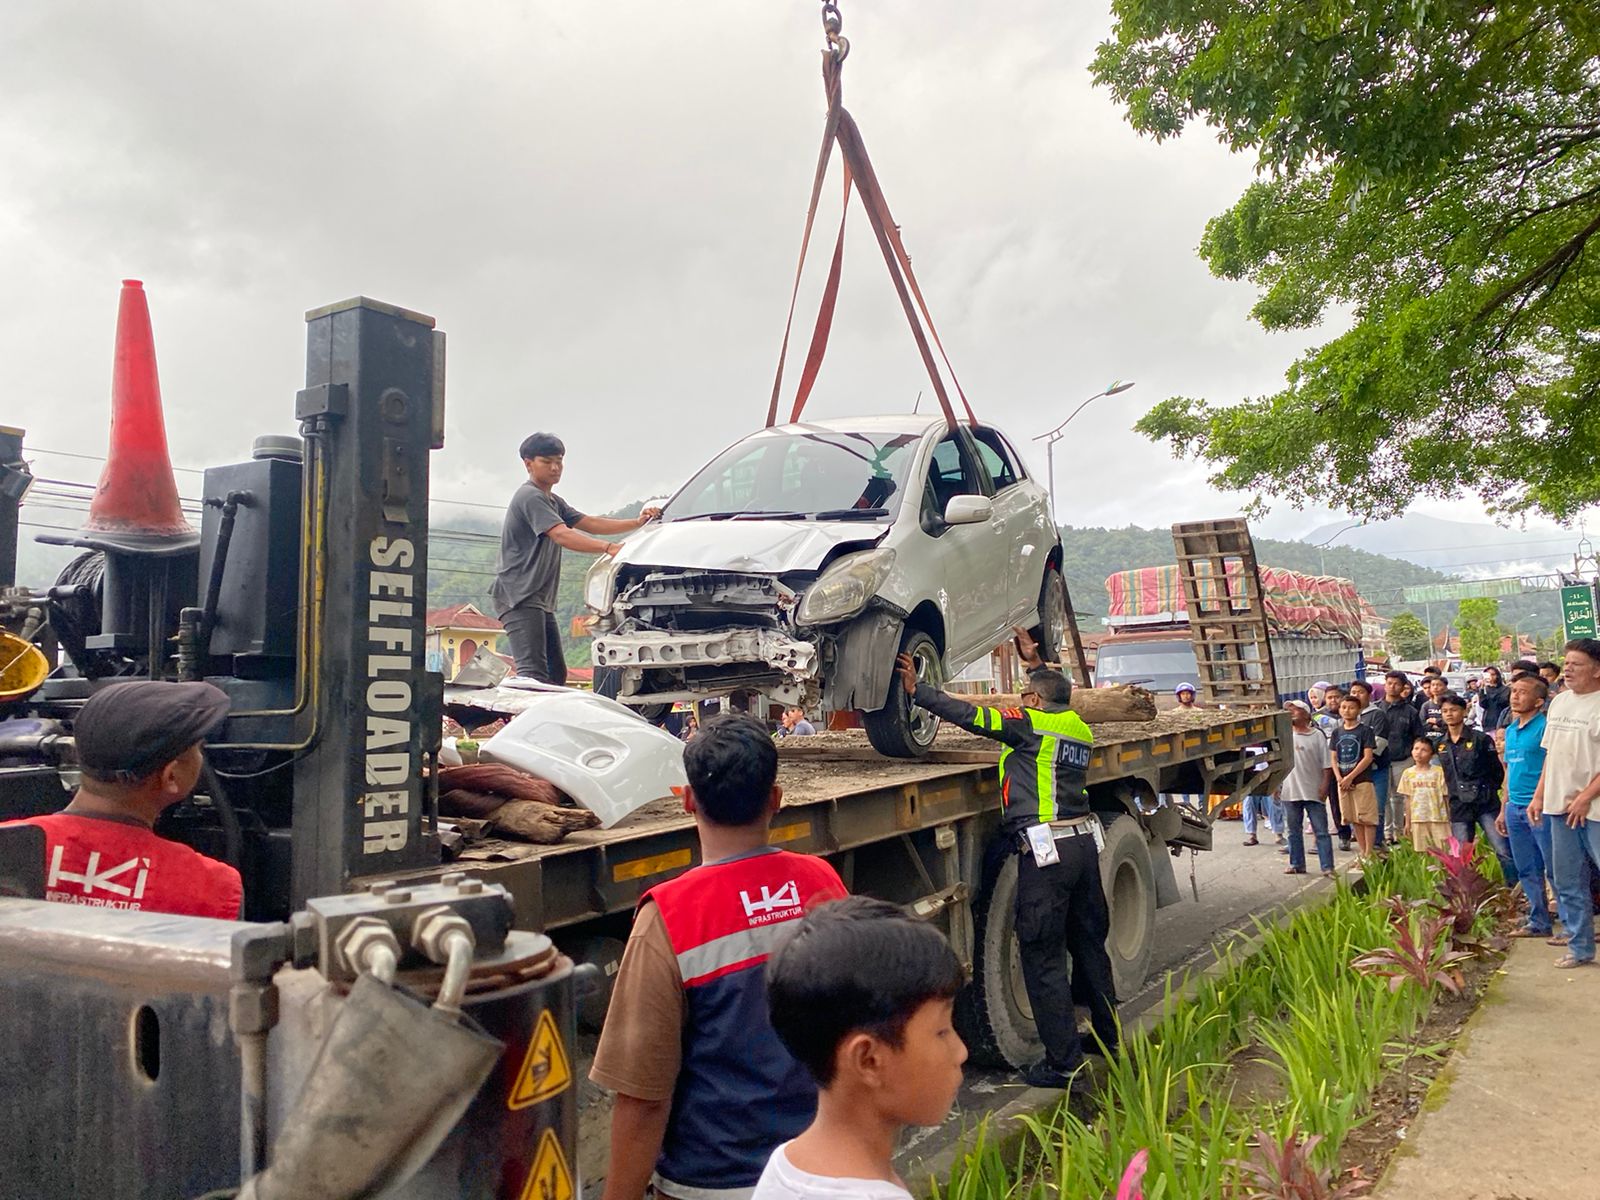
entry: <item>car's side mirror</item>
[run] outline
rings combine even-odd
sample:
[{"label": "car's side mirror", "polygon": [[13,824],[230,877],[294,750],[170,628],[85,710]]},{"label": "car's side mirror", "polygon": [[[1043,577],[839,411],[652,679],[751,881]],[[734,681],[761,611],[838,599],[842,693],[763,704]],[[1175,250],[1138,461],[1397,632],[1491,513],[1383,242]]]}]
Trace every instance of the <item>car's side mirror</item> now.
[{"label": "car's side mirror", "polygon": [[959,495],[951,498],[945,509],[944,520],[947,525],[958,525],[984,523],[991,520],[993,512],[992,503],[988,498],[976,495]]}]

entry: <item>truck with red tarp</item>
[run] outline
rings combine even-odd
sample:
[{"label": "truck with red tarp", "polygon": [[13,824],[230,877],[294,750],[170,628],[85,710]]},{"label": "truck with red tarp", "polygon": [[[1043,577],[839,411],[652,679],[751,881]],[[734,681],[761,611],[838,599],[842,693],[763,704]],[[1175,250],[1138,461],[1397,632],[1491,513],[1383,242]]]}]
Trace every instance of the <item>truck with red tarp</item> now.
[{"label": "truck with red tarp", "polygon": [[[1302,698],[1316,681],[1345,682],[1364,677],[1365,665],[1362,649],[1361,598],[1352,580],[1263,566],[1259,572],[1280,699]],[[1195,684],[1199,672],[1190,635],[1187,605],[1175,564],[1115,572],[1106,579],[1110,634],[1100,643],[1095,674],[1098,686],[1135,683],[1160,693],[1169,693],[1182,683]],[[1237,595],[1237,589],[1208,586],[1203,578],[1198,585],[1202,604],[1225,604],[1224,592]]]}]

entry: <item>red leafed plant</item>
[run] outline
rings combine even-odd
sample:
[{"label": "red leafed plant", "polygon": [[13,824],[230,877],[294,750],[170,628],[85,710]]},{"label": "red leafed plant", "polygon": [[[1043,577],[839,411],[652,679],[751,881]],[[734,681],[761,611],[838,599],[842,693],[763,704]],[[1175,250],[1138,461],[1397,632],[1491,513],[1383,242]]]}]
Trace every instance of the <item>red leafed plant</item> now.
[{"label": "red leafed plant", "polygon": [[1149,1153],[1148,1149],[1140,1149],[1130,1160],[1120,1181],[1115,1200],[1144,1200],[1142,1188],[1142,1180],[1148,1168]]},{"label": "red leafed plant", "polygon": [[1472,843],[1462,843],[1456,838],[1450,838],[1450,850],[1431,849],[1427,851],[1444,871],[1437,888],[1441,895],[1437,906],[1450,920],[1452,937],[1463,944],[1472,940],[1472,929],[1483,910],[1491,908],[1505,890],[1488,882],[1472,857]]},{"label": "red leafed plant", "polygon": [[1471,958],[1470,953],[1453,949],[1444,935],[1452,927],[1452,919],[1447,913],[1423,918],[1402,907],[1392,924],[1396,944],[1371,951],[1353,960],[1352,966],[1361,973],[1389,978],[1390,991],[1396,991],[1408,981],[1416,984],[1426,993],[1438,986],[1458,995],[1464,986],[1464,978],[1458,964]]},{"label": "red leafed plant", "polygon": [[[1408,982],[1413,983],[1428,997],[1437,986],[1459,996],[1466,985],[1460,964],[1473,957],[1471,952],[1454,948],[1447,934],[1453,923],[1449,915],[1441,914],[1425,917],[1402,902],[1390,904],[1395,914],[1391,924],[1396,943],[1369,952],[1353,960],[1352,965],[1359,973],[1388,978],[1390,991],[1397,991]],[[1411,1093],[1411,1063],[1422,1049],[1415,1037],[1405,1039],[1400,1071],[1403,1105],[1409,1106]]]},{"label": "red leafed plant", "polygon": [[1357,1175],[1336,1182],[1332,1170],[1317,1167],[1312,1160],[1313,1151],[1323,1139],[1319,1134],[1303,1139],[1294,1132],[1281,1142],[1265,1131],[1258,1131],[1251,1159],[1237,1161],[1241,1176],[1232,1193],[1232,1200],[1349,1200],[1365,1192],[1372,1182]]}]

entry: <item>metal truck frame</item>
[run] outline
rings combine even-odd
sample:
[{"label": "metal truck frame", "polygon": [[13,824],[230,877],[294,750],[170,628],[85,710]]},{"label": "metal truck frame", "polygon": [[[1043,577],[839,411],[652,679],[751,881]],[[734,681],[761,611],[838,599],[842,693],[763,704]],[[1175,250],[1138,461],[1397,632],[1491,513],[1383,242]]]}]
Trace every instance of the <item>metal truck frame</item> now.
[{"label": "metal truck frame", "polygon": [[[307,385],[294,402],[305,446],[303,463],[283,463],[275,452],[207,473],[203,535],[179,546],[187,584],[173,591],[166,553],[106,547],[104,596],[86,581],[0,593],[18,627],[37,633],[36,611],[65,619],[80,607],[88,633],[67,648],[72,662],[99,670],[58,672],[13,709],[17,763],[0,770],[0,818],[55,810],[65,803],[72,715],[103,677],[210,678],[234,696],[234,713],[209,751],[220,776],[170,830],[176,837],[242,867],[249,917],[278,920],[314,897],[360,890],[379,879],[429,880],[465,868],[515,894],[518,927],[552,932],[577,959],[614,968],[640,895],[698,860],[694,823],[668,798],[609,831],[579,833],[552,847],[483,842],[446,864],[437,801],[441,713],[486,706],[423,666],[429,449],[442,444],[444,348],[430,317],[362,297],[308,313]],[[945,930],[975,982],[960,997],[962,1030],[979,1058],[1018,1064],[1037,1057],[1037,1043],[1011,931],[1017,868],[999,842],[999,782],[993,745],[950,730],[924,761],[891,760],[834,737],[784,750],[781,780],[788,798],[772,833],[775,844],[829,856],[852,889],[899,903]],[[1099,726],[1089,777],[1090,803],[1105,818],[1108,840],[1101,864],[1113,920],[1109,947],[1119,993],[1131,996],[1148,972],[1155,909],[1180,899],[1169,852],[1211,848],[1210,814],[1167,799],[1179,795],[1209,797],[1212,808],[1273,787],[1287,770],[1288,718],[1276,712],[1210,710],[1193,719]],[[0,586],[14,579],[17,488],[0,495]],[[0,444],[0,467],[26,477],[20,433]],[[603,996],[581,1006],[587,1024],[603,1020]],[[149,594],[142,620],[125,601]]]},{"label": "metal truck frame", "polygon": [[[957,1002],[961,1031],[979,1062],[1019,1065],[1037,1058],[1040,1049],[1022,979],[1013,928],[1017,860],[995,836],[1001,823],[997,752],[975,737],[946,735],[923,762],[890,760],[830,735],[809,746],[805,740],[781,748],[779,782],[786,798],[769,837],[775,846],[828,857],[850,889],[897,903],[942,927],[974,981]],[[1105,822],[1107,841],[1100,868],[1112,914],[1108,946],[1119,996],[1126,999],[1140,988],[1150,968],[1156,910],[1181,900],[1172,858],[1186,850],[1211,849],[1211,816],[1248,793],[1270,791],[1287,771],[1288,722],[1286,713],[1207,711],[1188,724],[1173,715],[1148,723],[1099,725],[1089,772],[1090,802]],[[548,932],[574,959],[596,963],[608,980],[613,977],[638,899],[651,887],[696,865],[700,858],[694,824],[677,802],[664,800],[612,829],[577,832],[553,847],[492,840],[469,849],[451,866],[505,886],[516,898],[516,924]],[[591,1029],[599,1027],[606,995],[580,1005],[580,1016]],[[471,711],[469,696],[450,688],[446,706],[462,716]],[[1178,794],[1210,797],[1205,813],[1170,799]],[[433,877],[431,870],[402,874],[403,880]]]}]

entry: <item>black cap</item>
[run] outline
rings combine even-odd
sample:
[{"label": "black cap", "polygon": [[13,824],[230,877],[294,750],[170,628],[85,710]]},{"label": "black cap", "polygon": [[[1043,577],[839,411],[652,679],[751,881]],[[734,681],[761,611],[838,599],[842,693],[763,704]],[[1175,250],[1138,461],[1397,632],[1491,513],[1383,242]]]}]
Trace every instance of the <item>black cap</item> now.
[{"label": "black cap", "polygon": [[560,438],[553,434],[544,432],[536,432],[524,439],[519,448],[519,454],[522,460],[529,460],[539,457],[547,457],[564,456],[565,450],[564,444]]},{"label": "black cap", "polygon": [[211,684],[195,682],[132,681],[112,684],[93,693],[78,715],[73,730],[79,764],[96,772],[126,772],[139,777],[169,763],[217,728],[226,717],[231,703],[227,695]]}]

